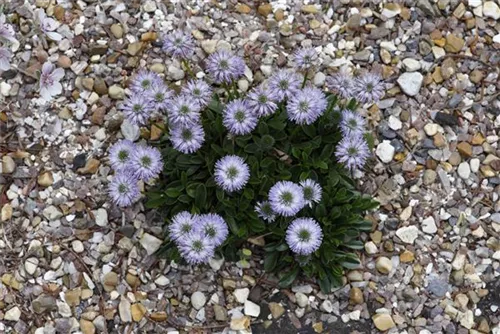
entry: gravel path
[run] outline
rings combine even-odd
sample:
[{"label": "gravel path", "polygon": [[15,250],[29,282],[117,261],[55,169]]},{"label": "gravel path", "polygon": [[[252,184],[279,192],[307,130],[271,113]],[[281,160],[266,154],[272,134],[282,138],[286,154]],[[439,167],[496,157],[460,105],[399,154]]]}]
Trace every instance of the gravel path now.
[{"label": "gravel path", "polygon": [[[0,333],[208,333],[212,332],[267,333],[499,333],[500,207],[500,2],[479,0],[421,0],[382,4],[378,1],[345,0],[319,1],[208,1],[93,1],[7,0],[4,10],[19,39],[12,62],[20,68],[6,71],[0,75],[0,209]],[[127,81],[136,68],[145,66],[175,82],[185,78],[179,62],[165,58],[156,41],[158,36],[179,27],[188,27],[200,44],[195,61],[201,64],[206,55],[227,47],[246,58],[256,82],[269,75],[275,66],[286,66],[288,53],[301,46],[314,46],[321,53],[322,65],[313,82],[322,87],[326,76],[343,66],[378,71],[386,79],[387,91],[383,100],[363,110],[371,125],[375,139],[374,154],[363,175],[358,175],[361,189],[377,197],[382,207],[366,217],[373,222],[373,233],[363,235],[362,267],[346,273],[346,286],[325,296],[312,281],[297,282],[290,290],[277,290],[274,277],[263,274],[261,247],[252,245],[249,266],[215,260],[202,269],[183,266],[152,256],[161,243],[162,219],[139,204],[122,211],[110,204],[105,192],[111,171],[105,155],[109,146],[122,137],[158,135],[153,131],[140,133],[124,121],[115,103],[124,97]],[[62,94],[47,104],[37,95],[33,75],[48,60],[65,69]],[[41,8],[60,23],[61,42],[46,42],[32,31],[34,9]],[[245,91],[250,83],[244,79],[238,86]]]}]

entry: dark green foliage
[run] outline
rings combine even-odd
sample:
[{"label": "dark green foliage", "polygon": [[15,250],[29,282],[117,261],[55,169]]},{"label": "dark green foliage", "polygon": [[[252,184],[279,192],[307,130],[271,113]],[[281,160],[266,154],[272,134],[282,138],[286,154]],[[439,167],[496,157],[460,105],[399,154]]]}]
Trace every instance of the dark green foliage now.
[{"label": "dark green foliage", "polygon": [[[222,106],[215,98],[203,114],[203,126],[206,133],[204,146],[196,153],[187,155],[174,150],[165,137],[159,143],[164,159],[164,170],[156,187],[148,191],[148,208],[158,208],[168,219],[179,212],[185,210],[195,213],[213,212],[222,215],[228,224],[231,233],[221,249],[227,260],[238,260],[238,251],[249,237],[266,235],[264,267],[266,271],[277,272],[280,278],[280,286],[288,286],[294,281],[301,271],[310,277],[317,278],[321,287],[325,292],[341,284],[341,276],[344,268],[354,268],[359,264],[357,256],[352,250],[359,250],[364,245],[356,239],[361,231],[371,231],[371,223],[363,220],[363,212],[376,207],[377,203],[356,191],[352,180],[344,168],[336,163],[334,155],[335,147],[341,136],[337,128],[339,116],[333,109],[336,102],[336,97],[330,94],[327,112],[314,125],[300,126],[287,120],[286,112],[282,109],[266,119],[261,119],[257,128],[251,135],[229,138],[226,130],[222,124]],[[312,217],[320,223],[324,235],[323,242],[319,250],[307,257],[294,255],[289,249],[284,239],[286,228],[294,218],[280,217],[271,225],[258,218],[254,208],[258,201],[266,200],[269,189],[278,181],[287,180],[298,182],[307,178],[315,179],[323,188],[322,201],[311,208],[307,207],[299,211],[298,217]],[[233,154],[243,157],[250,167],[251,177],[243,191],[229,194],[216,186],[213,176],[215,161],[228,154]],[[179,259],[175,246],[167,240],[160,251],[170,258]]]}]

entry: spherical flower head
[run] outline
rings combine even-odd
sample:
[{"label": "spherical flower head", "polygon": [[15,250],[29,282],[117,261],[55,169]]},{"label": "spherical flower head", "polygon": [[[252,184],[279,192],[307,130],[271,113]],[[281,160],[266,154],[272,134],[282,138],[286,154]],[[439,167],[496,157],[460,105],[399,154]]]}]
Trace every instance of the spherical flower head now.
[{"label": "spherical flower head", "polygon": [[237,99],[228,103],[224,111],[223,119],[223,123],[230,133],[234,135],[243,135],[251,133],[255,128],[257,124],[258,120],[256,116],[252,113],[246,101],[241,99]]},{"label": "spherical flower head", "polygon": [[182,59],[188,59],[192,57],[194,53],[195,49],[195,43],[191,36],[186,33],[182,31],[178,30],[169,34],[164,37],[163,41],[162,50],[172,57]]},{"label": "spherical flower head", "polygon": [[126,118],[132,123],[138,125],[142,125],[146,124],[149,119],[154,111],[155,111],[154,106],[146,94],[134,93],[125,99],[121,106],[121,110],[122,110]]},{"label": "spherical flower head", "polygon": [[250,177],[250,173],[249,166],[245,163],[243,158],[233,155],[227,155],[216,162],[215,167],[214,177],[217,184],[223,189],[230,192],[237,191],[241,190],[247,183]]},{"label": "spherical flower head", "polygon": [[170,238],[177,243],[185,237],[194,231],[194,227],[196,222],[197,222],[198,216],[192,214],[186,211],[182,211],[174,216],[171,223],[168,228],[169,232]]},{"label": "spherical flower head", "polygon": [[350,74],[345,71],[341,71],[327,78],[326,82],[328,87],[332,92],[345,99],[353,97],[353,80]]},{"label": "spherical flower head", "polygon": [[112,168],[116,171],[122,171],[128,168],[131,160],[132,153],[136,148],[135,144],[129,140],[121,140],[116,143],[110,148],[109,153],[109,157]]},{"label": "spherical flower head", "polygon": [[158,176],[163,169],[163,164],[162,157],[160,152],[157,148],[146,146],[136,146],[136,149],[132,153],[128,169],[130,171],[134,174],[135,177],[141,180],[147,181],[154,178]]},{"label": "spherical flower head", "polygon": [[359,114],[349,110],[342,110],[342,118],[340,124],[340,130],[344,136],[362,136],[365,131],[365,125],[366,123],[364,118]]},{"label": "spherical flower head", "polygon": [[321,199],[322,193],[322,189],[320,185],[318,183],[311,179],[307,179],[305,180],[300,182],[303,192],[305,203],[311,207],[313,203],[319,203]]},{"label": "spherical flower head", "polygon": [[178,151],[187,154],[193,153],[200,149],[204,142],[205,138],[205,134],[203,129],[201,125],[197,124],[193,124],[188,126],[179,126],[171,128],[170,135],[170,139],[174,148]]},{"label": "spherical flower head", "polygon": [[337,146],[335,155],[336,155],[338,162],[342,163],[351,171],[362,168],[370,154],[368,146],[366,142],[362,136],[345,136],[340,142]]},{"label": "spherical flower head", "polygon": [[272,223],[276,218],[276,214],[273,210],[269,201],[264,201],[262,202],[258,202],[256,206],[255,205],[255,210],[258,216],[264,220],[269,222]]},{"label": "spherical flower head", "polygon": [[183,95],[192,99],[199,105],[202,107],[204,107],[208,105],[212,97],[212,90],[210,86],[203,80],[190,80],[185,87],[183,87],[181,92]]},{"label": "spherical flower head", "polygon": [[354,97],[359,101],[363,103],[372,103],[377,102],[383,97],[385,88],[380,76],[376,74],[372,73],[366,73],[354,79],[353,85],[353,89]]},{"label": "spherical flower head", "polygon": [[131,79],[130,89],[135,92],[141,93],[142,92],[147,92],[151,90],[155,86],[163,83],[163,81],[157,73],[143,69],[142,69]]},{"label": "spherical flower head", "polygon": [[226,239],[229,233],[227,224],[221,216],[217,214],[204,214],[199,216],[194,227],[194,232],[202,235],[210,241],[214,247],[220,246]]},{"label": "spherical flower head", "polygon": [[327,105],[326,97],[320,89],[313,87],[307,87],[297,92],[294,96],[292,96],[287,104],[287,108],[288,118],[298,124],[304,124],[309,125],[313,123],[325,112]]},{"label": "spherical flower head", "polygon": [[304,48],[297,51],[295,53],[293,57],[294,62],[297,69],[305,71],[317,65],[319,58],[319,56],[317,52],[314,48],[308,47],[310,48]]},{"label": "spherical flower head", "polygon": [[190,264],[196,264],[207,263],[214,255],[214,246],[209,238],[200,233],[190,233],[179,240],[178,248],[182,257]]},{"label": "spherical flower head", "polygon": [[271,91],[261,84],[255,88],[248,94],[247,99],[248,106],[253,114],[257,116],[258,118],[268,116],[274,113],[277,109],[277,103],[278,97]]},{"label": "spherical flower head", "polygon": [[147,98],[153,105],[155,110],[160,110],[164,111],[168,110],[173,93],[163,82],[161,82],[152,86],[149,90],[145,92]]},{"label": "spherical flower head", "polygon": [[200,111],[200,105],[188,96],[183,95],[179,95],[171,99],[168,112],[169,122],[176,126],[187,126],[198,122],[201,116]]},{"label": "spherical flower head", "polygon": [[214,82],[219,84],[224,83],[230,83],[238,79],[244,75],[245,69],[245,64],[242,58],[234,55],[230,52],[225,50],[220,50],[210,55],[206,61],[206,69],[212,78]]},{"label": "spherical flower head", "polygon": [[286,241],[291,250],[295,253],[301,255],[308,255],[319,249],[322,242],[323,234],[320,226],[313,218],[298,218],[293,221],[287,229],[286,234]]},{"label": "spherical flower head", "polygon": [[108,187],[109,194],[115,204],[121,207],[125,207],[131,205],[138,199],[139,195],[139,188],[137,182],[138,180],[132,174],[125,172],[120,172],[115,175],[113,179],[110,183]]},{"label": "spherical flower head", "polygon": [[290,98],[294,96],[300,89],[302,84],[303,78],[301,75],[291,71],[282,69],[277,72],[270,77],[268,82],[268,86],[271,92],[277,97],[279,103],[286,98]]},{"label": "spherical flower head", "polygon": [[269,194],[269,201],[271,205],[272,210],[278,214],[284,216],[293,216],[296,214],[304,207],[305,203],[303,192],[301,187],[295,183],[288,181],[279,181],[270,189]]}]

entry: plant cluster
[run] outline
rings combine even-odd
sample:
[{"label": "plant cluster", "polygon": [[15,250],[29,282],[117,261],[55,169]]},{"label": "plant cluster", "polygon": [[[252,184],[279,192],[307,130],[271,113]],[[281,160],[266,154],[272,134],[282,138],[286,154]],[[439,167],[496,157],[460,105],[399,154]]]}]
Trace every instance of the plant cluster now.
[{"label": "plant cluster", "polygon": [[363,212],[377,205],[372,199],[357,192],[350,173],[362,168],[370,154],[364,119],[357,111],[360,104],[371,103],[381,98],[385,90],[379,76],[369,73],[354,77],[342,71],[327,79],[328,92],[312,85],[310,80],[321,59],[314,48],[299,49],[293,56],[294,70],[280,69],[246,94],[238,89],[237,83],[248,70],[243,59],[226,50],[219,50],[207,57],[204,64],[208,80],[194,78],[189,61],[197,45],[187,33],[177,31],[164,37],[162,49],[170,56],[179,60],[191,78],[175,93],[158,74],[142,69],[131,79],[130,93],[120,107],[127,119],[138,126],[146,126],[153,120],[162,119],[165,125],[163,137],[147,146],[124,141],[115,144],[110,151],[110,160],[117,173],[110,186],[111,197],[120,206],[129,205],[139,198],[137,180],[147,181],[160,176],[146,192],[148,207],[158,209],[167,217],[166,240],[160,251],[170,258],[195,264],[205,263],[217,253],[235,261],[244,243],[250,238],[264,245],[266,270],[279,272],[281,286],[290,285],[301,271],[318,279],[324,292],[340,284],[343,268],[353,268],[359,264],[356,254],[347,249],[362,249],[362,244],[357,238],[360,232],[371,230],[371,223],[363,220]]}]

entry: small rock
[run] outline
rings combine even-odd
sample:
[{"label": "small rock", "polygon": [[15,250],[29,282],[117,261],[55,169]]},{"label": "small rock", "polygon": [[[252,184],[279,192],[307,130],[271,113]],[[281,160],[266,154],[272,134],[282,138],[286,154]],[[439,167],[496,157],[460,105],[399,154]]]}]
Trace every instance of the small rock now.
[{"label": "small rock", "polygon": [[140,243],[146,251],[148,255],[151,255],[155,253],[160,247],[163,241],[150,234],[146,233],[144,233],[140,240]]},{"label": "small rock", "polygon": [[446,37],[446,41],[445,50],[452,53],[456,53],[460,52],[463,47],[465,43],[464,39],[453,34],[448,34]]},{"label": "small rock", "polygon": [[20,308],[16,306],[12,308],[5,312],[4,316],[4,320],[11,321],[19,321],[21,314],[21,310],[19,309]]},{"label": "small rock", "polygon": [[429,234],[435,234],[437,231],[437,226],[436,226],[434,218],[431,216],[429,217],[428,217],[422,221],[422,231]]},{"label": "small rock", "polygon": [[432,137],[436,135],[439,130],[440,126],[437,124],[433,123],[429,123],[425,125],[424,128],[425,133],[430,137]]},{"label": "small rock", "polygon": [[378,313],[380,314],[375,314],[372,318],[373,322],[377,329],[381,331],[385,331],[392,328],[396,326],[391,316],[391,315],[384,313]]},{"label": "small rock", "polygon": [[227,320],[227,310],[223,307],[217,304],[215,304],[213,305],[214,309],[215,319],[218,321],[226,322]]},{"label": "small rock", "polygon": [[120,317],[123,322],[132,322],[131,305],[129,301],[125,298],[122,298],[118,306],[119,313]]},{"label": "small rock", "polygon": [[251,12],[251,8],[248,5],[244,4],[238,4],[236,7],[236,11],[242,14],[249,14]]},{"label": "small rock", "polygon": [[236,318],[232,318],[230,324],[230,329],[236,331],[243,331],[248,329],[250,325],[250,318],[246,316],[242,316],[244,317]]},{"label": "small rock", "polygon": [[140,322],[143,318],[147,311],[145,307],[145,306],[140,303],[136,303],[131,306],[131,312],[132,320],[135,322]]},{"label": "small rock", "polygon": [[183,70],[172,64],[173,65],[168,66],[168,73],[171,78],[175,81],[181,80],[184,78],[185,74]]},{"label": "small rock", "polygon": [[376,262],[376,267],[379,272],[384,274],[388,274],[391,272],[392,268],[393,267],[392,262],[389,258],[385,257],[379,257]]},{"label": "small rock", "polygon": [[103,286],[105,291],[110,292],[114,290],[118,283],[118,276],[115,272],[111,271],[104,275],[103,282]]},{"label": "small rock", "polygon": [[111,25],[110,29],[112,33],[115,38],[120,39],[123,37],[123,29],[121,25],[122,24],[116,23]]},{"label": "small rock", "polygon": [[80,319],[79,325],[80,323],[80,328],[83,334],[94,334],[96,331],[96,329],[94,325],[91,321],[84,319]]},{"label": "small rock", "polygon": [[99,208],[99,209],[93,212],[95,220],[96,225],[103,227],[108,225],[108,215],[106,209],[102,208]]},{"label": "small rock", "polygon": [[409,244],[413,244],[415,240],[418,236],[419,231],[417,227],[412,225],[413,226],[404,227],[400,228],[396,231],[396,235],[404,242]]},{"label": "small rock", "polygon": [[127,48],[127,52],[132,56],[136,56],[141,50],[143,47],[143,43],[141,42],[132,42],[134,43],[130,43]]},{"label": "small rock", "polygon": [[386,140],[383,141],[383,142],[378,145],[376,151],[376,155],[379,157],[381,161],[385,163],[389,163],[391,162],[393,158],[395,153],[395,149],[390,143],[390,141]]},{"label": "small rock", "polygon": [[270,14],[272,13],[272,5],[268,3],[264,3],[266,4],[261,4],[258,8],[258,13],[263,16],[266,17]]},{"label": "small rock", "polygon": [[259,316],[260,312],[260,306],[249,300],[246,300],[244,304],[244,314],[248,316],[257,317]]},{"label": "small rock", "polygon": [[424,77],[418,72],[405,72],[399,76],[397,82],[405,94],[409,96],[415,96],[419,93]]},{"label": "small rock", "polygon": [[125,92],[123,88],[117,85],[113,85],[109,87],[108,91],[108,95],[113,99],[119,100],[123,100],[125,97]]},{"label": "small rock", "polygon": [[268,306],[272,315],[273,319],[277,319],[283,315],[285,311],[284,307],[279,303],[274,302],[270,302]]},{"label": "small rock", "polygon": [[92,158],[88,160],[87,161],[84,167],[77,169],[78,173],[83,174],[95,174],[97,171],[100,164],[100,161],[96,159]]},{"label": "small rock", "polygon": [[437,175],[437,174],[434,170],[430,169],[426,169],[423,176],[423,183],[426,185],[430,185],[434,183],[436,179]]},{"label": "small rock", "polygon": [[492,18],[495,20],[496,20],[500,19],[500,9],[496,2],[494,1],[485,1],[483,5],[483,15],[486,17]]},{"label": "small rock", "polygon": [[52,173],[53,172],[47,171],[40,174],[37,179],[38,184],[43,187],[48,187],[52,185],[54,181]]},{"label": "small rock", "polygon": [[370,242],[365,243],[364,247],[367,254],[368,254],[372,255],[377,253],[378,252],[378,248],[377,247],[373,241],[368,241]]},{"label": "small rock", "polygon": [[242,288],[240,289],[236,289],[233,293],[238,303],[244,304],[245,302],[248,298],[250,291],[248,288]]},{"label": "small rock", "polygon": [[406,58],[402,61],[406,71],[411,72],[413,72],[418,71],[421,67],[421,65],[419,61],[411,58]]},{"label": "small rock", "polygon": [[205,295],[201,292],[199,291],[195,291],[191,296],[191,303],[193,307],[197,310],[201,309],[205,304],[206,303],[206,299]]},{"label": "small rock", "polygon": [[2,158],[2,173],[5,174],[9,174],[13,173],[16,167],[16,164],[12,158],[13,157],[7,156],[9,155],[4,155]]},{"label": "small rock", "polygon": [[362,292],[360,288],[356,287],[352,287],[349,294],[349,299],[350,303],[355,305],[360,304],[362,304],[364,301],[364,297]]},{"label": "small rock", "polygon": [[466,162],[462,162],[458,167],[457,171],[459,176],[463,179],[467,179],[470,177],[471,171],[469,164]]},{"label": "small rock", "polygon": [[319,12],[319,10],[317,6],[315,5],[304,5],[301,7],[301,11],[304,13],[309,14],[315,14]]},{"label": "small rock", "polygon": [[468,158],[472,156],[472,146],[467,142],[461,142],[457,145],[457,149],[461,156]]},{"label": "small rock", "polygon": [[300,292],[296,292],[298,293],[295,293],[296,302],[299,307],[303,308],[307,307],[307,306],[309,303],[308,297],[304,294]]},{"label": "small rock", "polygon": [[24,266],[26,271],[29,275],[34,275],[38,267],[39,261],[38,259],[34,257],[31,257],[25,260]]},{"label": "small rock", "polygon": [[5,203],[7,204],[4,204],[1,210],[1,215],[0,217],[2,222],[6,222],[6,221],[10,220],[13,214],[13,209],[11,204],[9,203]]},{"label": "small rock", "polygon": [[457,116],[441,112],[437,112],[434,119],[437,123],[443,126],[443,125],[454,126],[459,124],[459,121]]}]

